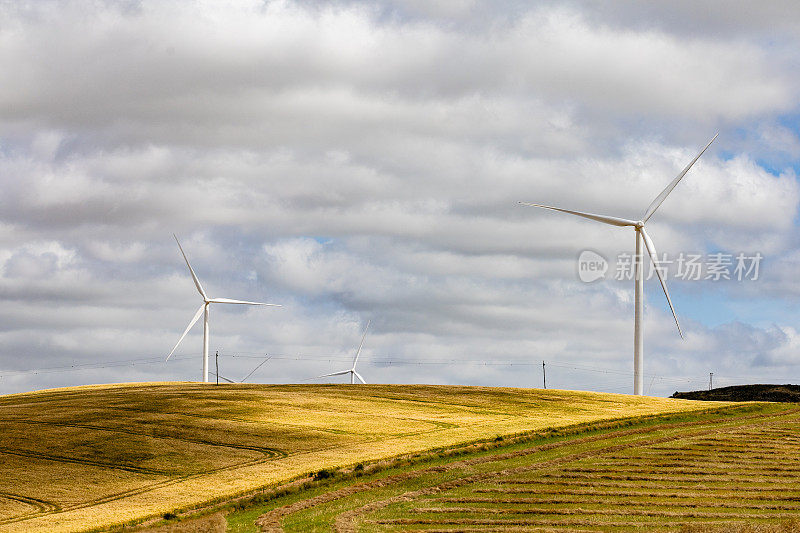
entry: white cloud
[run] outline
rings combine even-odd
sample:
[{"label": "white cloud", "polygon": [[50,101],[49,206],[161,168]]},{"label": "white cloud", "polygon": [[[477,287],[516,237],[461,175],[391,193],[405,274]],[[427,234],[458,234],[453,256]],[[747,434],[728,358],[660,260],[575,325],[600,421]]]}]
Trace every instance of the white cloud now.
[{"label": "white cloud", "polygon": [[[375,325],[364,360],[375,380],[538,385],[532,361],[552,361],[554,383],[620,391],[630,390],[631,288],[617,283],[581,284],[574,273],[576,256],[587,247],[610,258],[633,249],[633,233],[517,204],[529,200],[635,219],[717,129],[722,134],[655,215],[648,228],[660,251],[762,251],[766,256],[762,283],[696,289],[709,297],[795,298],[798,136],[790,121],[797,108],[796,23],[782,19],[775,43],[767,42],[763,11],[750,20],[738,4],[713,21],[716,31],[678,24],[658,8],[599,8],[590,4],[444,3],[159,2],[132,4],[49,2],[0,6],[0,64],[8,75],[0,91],[0,371],[165,355],[200,302],[170,235],[175,231],[209,293],[286,304],[279,310],[213,309],[211,345],[238,354],[282,353],[264,379],[298,380],[321,372],[353,347],[367,318]],[[665,394],[679,376],[704,374],[707,363],[747,375],[738,359],[761,357],[758,369],[794,369],[792,323],[686,321],[690,341],[680,344],[660,296],[647,308],[647,365],[657,374],[653,391]],[[179,358],[168,366],[122,367],[13,378],[13,389],[100,379],[196,377],[198,362]],[[225,365],[244,376],[252,360],[228,358]],[[191,332],[180,356],[198,352],[199,331]],[[674,7],[690,19],[703,13],[682,2]],[[681,292],[695,289],[677,283],[675,301],[681,314]],[[510,363],[487,371],[479,359]]]}]

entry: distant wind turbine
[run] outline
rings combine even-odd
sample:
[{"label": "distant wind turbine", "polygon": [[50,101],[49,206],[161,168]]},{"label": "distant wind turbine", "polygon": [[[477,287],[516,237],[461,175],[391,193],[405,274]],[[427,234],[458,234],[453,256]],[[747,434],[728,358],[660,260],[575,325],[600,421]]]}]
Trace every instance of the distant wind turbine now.
[{"label": "distant wind turbine", "polygon": [[183,250],[176,236],[173,234],[193,279],[197,289],[202,297],[204,302],[198,310],[174,347],[165,360],[170,358],[189,331],[199,319],[202,313],[204,318],[203,359],[203,382],[208,382],[208,356],[210,336],[209,321],[209,309],[211,303],[237,304],[280,307],[282,305],[247,301],[236,300],[225,298],[209,298],[202,287]]},{"label": "distant wind turbine", "polygon": [[220,378],[229,383],[243,383],[249,378],[262,366],[274,356],[267,356],[265,360],[260,363],[246,376],[241,380],[237,382],[219,374],[220,373],[211,372],[211,374],[216,376],[216,377]]},{"label": "distant wind turbine", "polygon": [[334,376],[350,374],[350,383],[354,385],[354,376],[360,380],[362,384],[366,384],[366,383],[362,376],[355,370],[357,362],[365,340],[370,323],[369,319],[368,321],[359,346],[354,358],[352,367],[349,369],[319,376],[312,379],[317,379]]},{"label": "distant wind turbine", "polygon": [[543,208],[575,215],[607,224],[623,227],[628,226],[633,227],[636,233],[635,280],[635,312],[634,335],[634,395],[643,395],[643,339],[642,316],[643,284],[641,241],[643,241],[654,266],[664,293],[674,318],[679,333],[682,339],[683,335],[680,326],[664,280],[660,271],[656,250],[652,241],[645,230],[646,223],[693,165],[713,142],[718,137],[717,133],[704,148],[651,203],[641,219],[637,221],[564,209],[545,205],[523,202],[519,202],[524,205]]}]

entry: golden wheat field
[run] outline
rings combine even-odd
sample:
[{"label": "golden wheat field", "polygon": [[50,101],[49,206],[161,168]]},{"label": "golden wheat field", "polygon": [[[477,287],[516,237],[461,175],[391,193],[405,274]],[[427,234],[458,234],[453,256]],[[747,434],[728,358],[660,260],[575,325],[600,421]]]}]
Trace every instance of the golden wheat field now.
[{"label": "golden wheat field", "polygon": [[230,498],[315,471],[509,434],[591,421],[703,409],[710,405],[702,402],[570,391],[446,386],[372,385],[213,385],[178,383],[108,385],[58,389],[0,397],[0,528],[4,531],[74,531],[110,527]]}]

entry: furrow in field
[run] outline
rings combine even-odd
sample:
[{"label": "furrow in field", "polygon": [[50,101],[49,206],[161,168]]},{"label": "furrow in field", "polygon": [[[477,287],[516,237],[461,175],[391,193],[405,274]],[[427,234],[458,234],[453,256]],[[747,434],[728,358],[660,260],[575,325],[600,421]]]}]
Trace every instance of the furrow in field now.
[{"label": "furrow in field", "polygon": [[[630,482],[611,482],[596,480],[583,481],[575,480],[559,483],[549,479],[508,479],[495,481],[499,485],[537,485],[559,487],[563,486],[570,487],[601,487],[626,489],[631,488],[639,488],[645,491],[664,489],[664,483],[643,481],[634,483]],[[796,484],[786,484],[774,482],[768,485],[748,491],[730,484],[719,487],[714,487],[706,483],[701,484],[695,483],[688,484],[674,483],[668,486],[673,489],[684,490],[702,490],[711,493],[727,493],[734,490],[738,493],[748,493],[752,492],[765,493],[800,494]],[[490,490],[488,489],[475,489],[475,493]],[[529,489],[520,489],[526,491]]]},{"label": "furrow in field", "polygon": [[[598,531],[597,527],[612,528],[642,529],[645,525],[641,521],[625,520],[611,520],[600,523],[595,519],[545,517],[540,519],[529,518],[525,519],[485,519],[463,518],[445,518],[440,519],[404,518],[370,520],[373,524],[400,526],[404,529],[418,525],[424,526],[428,525],[439,527],[448,525],[459,526],[493,526],[498,527],[500,531],[507,531],[515,526],[526,528],[538,526],[542,528],[559,527],[569,527],[570,532],[575,527],[589,527],[591,531]],[[663,521],[647,527],[646,531],[651,531],[655,528],[671,530],[677,530],[686,523],[675,519],[674,521]],[[463,531],[459,527],[456,531]]]},{"label": "furrow in field", "polygon": [[770,519],[781,519],[794,518],[796,514],[786,513],[725,512],[711,511],[701,511],[685,509],[676,511],[662,509],[658,510],[626,508],[591,508],[584,506],[577,508],[536,507],[516,508],[464,507],[413,507],[410,512],[416,514],[444,514],[515,515],[590,516],[618,516],[629,517],[634,516],[647,517],[735,519],[759,520]]},{"label": "furrow in field", "polygon": [[22,457],[27,457],[45,460],[55,462],[81,464],[131,472],[154,475],[165,475],[161,471],[121,464],[116,464],[105,462],[66,456],[57,455],[9,449],[0,447],[0,454],[11,455]]},{"label": "furrow in field", "polygon": [[[744,479],[740,477],[731,475],[685,476],[656,475],[650,476],[646,475],[602,474],[595,475],[587,474],[552,473],[542,474],[543,478],[557,481],[572,480],[603,480],[636,481],[656,481],[663,484],[669,482],[702,483],[731,483],[735,482],[740,487],[752,486],[762,484],[774,484],[775,479],[768,476],[763,476],[756,478]],[[798,483],[797,478],[790,478],[783,483]]]},{"label": "furrow in field", "polygon": [[284,451],[272,447],[252,446],[235,443],[223,442],[177,434],[177,432],[169,432],[167,428],[162,427],[158,428],[144,427],[139,431],[118,427],[111,427],[87,424],[71,423],[25,419],[16,421],[28,424],[37,424],[55,427],[73,428],[127,435],[157,439],[166,439],[196,444],[216,446],[259,452],[269,457],[284,457],[288,454]]},{"label": "furrow in field", "polygon": [[451,497],[430,499],[431,502],[458,504],[528,505],[535,504],[560,505],[565,504],[617,506],[633,506],[645,504],[649,506],[685,508],[715,508],[781,510],[787,510],[796,511],[800,510],[800,503],[773,503],[780,500],[771,499],[771,503],[764,503],[763,499],[749,499],[750,503],[745,503],[748,499],[731,497],[727,499],[714,498],[711,502],[707,494],[699,493],[687,496],[676,496],[670,499],[627,492],[625,497],[611,493],[607,493],[599,497],[588,497],[584,494],[579,497],[569,497],[560,495],[550,495],[546,497],[511,498],[507,497],[496,498],[466,497]]},{"label": "furrow in field", "polygon": [[[668,468],[672,467],[697,468],[706,468],[710,466],[725,468],[742,466],[742,461],[723,458],[706,456],[699,456],[695,459],[678,460],[673,458],[665,458],[660,461],[658,457],[642,453],[642,455],[633,455],[610,457],[605,460],[594,461],[593,464],[602,467],[620,467],[644,461],[650,466]],[[775,465],[776,456],[765,457],[760,459],[749,456],[747,466],[758,465],[763,465],[767,468],[781,468]],[[781,457],[780,462],[787,469],[800,471],[800,459]]]},{"label": "furrow in field", "polygon": [[[725,500],[744,501],[748,500],[761,501],[766,497],[771,501],[800,502],[800,490],[786,487],[770,488],[747,492],[732,490],[728,487],[718,490],[714,490],[704,486],[700,491],[696,485],[685,485],[682,490],[656,490],[638,485],[629,485],[625,487],[615,484],[585,484],[592,489],[576,489],[573,484],[560,486],[542,481],[540,486],[533,488],[507,488],[499,487],[477,488],[471,492],[475,494],[522,495],[541,498],[554,497],[573,495],[578,496],[602,496],[606,498],[623,497],[654,498],[693,499],[714,498],[716,502]],[[670,485],[670,489],[681,489],[681,486]],[[626,491],[621,488],[636,488],[636,491]],[[781,494],[766,494],[770,492],[778,492]],[[602,486],[609,490],[598,490]]]},{"label": "furrow in field", "polygon": [[619,474],[638,474],[679,476],[683,475],[690,476],[709,476],[720,473],[729,476],[770,475],[780,476],[780,479],[793,479],[799,477],[800,469],[787,468],[779,466],[749,467],[742,466],[734,467],[726,467],[710,462],[706,467],[688,468],[675,466],[671,467],[644,467],[632,464],[621,463],[616,465],[612,464],[596,465],[566,469],[565,472],[570,473],[604,474],[608,472],[613,472]]},{"label": "furrow in field", "polygon": [[0,491],[0,499],[5,499],[20,504],[21,509],[19,513],[10,515],[12,519],[21,519],[50,511],[57,511],[59,508],[57,504],[44,500],[21,495],[4,491]]}]

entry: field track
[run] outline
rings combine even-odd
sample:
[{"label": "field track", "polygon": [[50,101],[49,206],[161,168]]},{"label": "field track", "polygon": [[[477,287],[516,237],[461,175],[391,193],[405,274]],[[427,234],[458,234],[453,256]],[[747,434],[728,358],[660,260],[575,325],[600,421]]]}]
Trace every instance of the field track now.
[{"label": "field track", "polygon": [[543,439],[488,451],[462,459],[449,459],[375,480],[356,483],[273,508],[257,519],[261,531],[300,531],[316,528],[345,532],[368,531],[532,531],[630,531],[677,531],[686,526],[698,528],[752,524],[764,527],[800,518],[800,408],[796,404],[763,404],[723,414],[698,416],[557,439]]},{"label": "field track", "polygon": [[107,385],[60,389],[0,397],[0,531],[87,531],[134,523],[154,517],[208,506],[304,477],[322,468],[339,468],[478,441],[490,441],[498,436],[634,416],[653,416],[714,408],[720,404],[565,391],[442,386],[322,385],[213,385],[175,383]]}]

